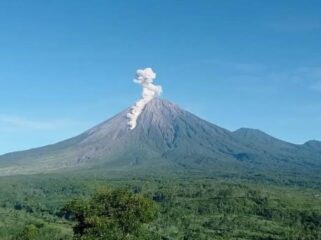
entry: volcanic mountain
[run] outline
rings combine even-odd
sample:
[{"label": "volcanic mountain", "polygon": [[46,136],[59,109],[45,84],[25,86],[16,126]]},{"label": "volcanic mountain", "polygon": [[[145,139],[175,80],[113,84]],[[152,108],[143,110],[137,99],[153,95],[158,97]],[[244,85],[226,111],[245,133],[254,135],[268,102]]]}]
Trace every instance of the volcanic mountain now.
[{"label": "volcanic mountain", "polygon": [[132,130],[128,129],[127,109],[106,121],[76,137],[51,145],[35,149],[7,154],[0,156],[0,175],[7,175],[40,173],[64,169],[71,170],[89,168],[93,169],[97,168],[109,170],[118,169],[124,169],[128,170],[140,168],[146,170],[162,168],[174,170],[179,169],[197,169],[201,171],[254,171],[264,171],[269,170],[281,173],[285,172],[309,174],[314,173],[318,175],[321,171],[321,143],[317,141],[310,141],[302,145],[292,144],[272,137],[258,130],[243,128],[233,132],[220,127],[201,119],[172,103],[159,98],[155,98],[147,104],[138,119],[137,127]]}]

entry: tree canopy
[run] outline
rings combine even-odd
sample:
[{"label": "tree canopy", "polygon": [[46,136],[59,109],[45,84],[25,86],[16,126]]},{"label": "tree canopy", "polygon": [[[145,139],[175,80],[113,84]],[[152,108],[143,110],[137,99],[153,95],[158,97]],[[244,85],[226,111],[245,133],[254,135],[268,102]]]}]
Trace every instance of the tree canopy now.
[{"label": "tree canopy", "polygon": [[141,195],[135,194],[123,189],[113,190],[114,191],[104,189],[93,195],[90,199],[84,200],[73,200],[65,206],[66,216],[72,218],[76,221],[76,225],[73,227],[75,239],[87,240],[96,239],[94,240],[105,239],[115,240],[126,239],[144,239],[144,236],[148,237],[152,234],[148,229],[146,225],[152,221],[156,216],[156,207],[153,201]]}]

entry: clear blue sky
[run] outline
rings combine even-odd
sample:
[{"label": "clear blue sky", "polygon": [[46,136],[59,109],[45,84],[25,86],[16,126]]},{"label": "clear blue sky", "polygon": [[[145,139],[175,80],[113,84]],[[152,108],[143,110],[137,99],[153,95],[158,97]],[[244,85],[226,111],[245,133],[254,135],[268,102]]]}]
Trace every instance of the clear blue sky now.
[{"label": "clear blue sky", "polygon": [[200,116],[205,119],[230,130],[245,127],[257,128],[282,139],[296,143],[302,143],[310,139],[321,139],[321,1],[295,1],[291,0],[277,1],[236,0],[224,1],[139,0],[131,1],[78,0],[30,1],[2,0],[0,7],[0,153],[30,148],[55,142],[76,135],[133,104],[140,95],[141,88],[132,82],[136,68],[151,67],[159,74],[156,83],[164,87],[163,97]]}]

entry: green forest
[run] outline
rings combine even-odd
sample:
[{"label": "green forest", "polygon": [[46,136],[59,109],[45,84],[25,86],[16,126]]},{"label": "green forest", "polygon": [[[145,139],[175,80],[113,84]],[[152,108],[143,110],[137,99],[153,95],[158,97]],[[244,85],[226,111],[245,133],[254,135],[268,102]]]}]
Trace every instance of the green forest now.
[{"label": "green forest", "polygon": [[273,183],[260,180],[235,179],[187,174],[181,175],[159,176],[155,175],[145,176],[138,173],[119,177],[90,172],[73,174],[56,174],[2,177],[0,181],[0,240],[14,240],[103,239],[160,239],[164,240],[177,239],[263,239],[321,239],[321,192],[318,186],[304,186],[280,182]]}]

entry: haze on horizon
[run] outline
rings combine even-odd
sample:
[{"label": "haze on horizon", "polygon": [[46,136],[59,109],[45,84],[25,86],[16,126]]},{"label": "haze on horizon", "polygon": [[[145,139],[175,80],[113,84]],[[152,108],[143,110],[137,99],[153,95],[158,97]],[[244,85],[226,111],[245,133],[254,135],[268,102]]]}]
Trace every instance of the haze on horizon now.
[{"label": "haze on horizon", "polygon": [[78,134],[135,103],[140,96],[140,87],[131,83],[136,69],[151,66],[157,73],[157,82],[166,89],[163,97],[211,122],[231,130],[243,127],[257,128],[281,139],[296,143],[302,143],[311,139],[321,140],[321,20],[320,12],[321,2],[314,0],[308,2],[296,1],[270,1],[264,4],[256,1],[232,1],[228,2],[210,1],[162,1],[150,3],[150,1],[120,2],[86,1],[4,1],[0,3],[1,62],[0,67],[0,153],[8,152],[46,145]]}]

